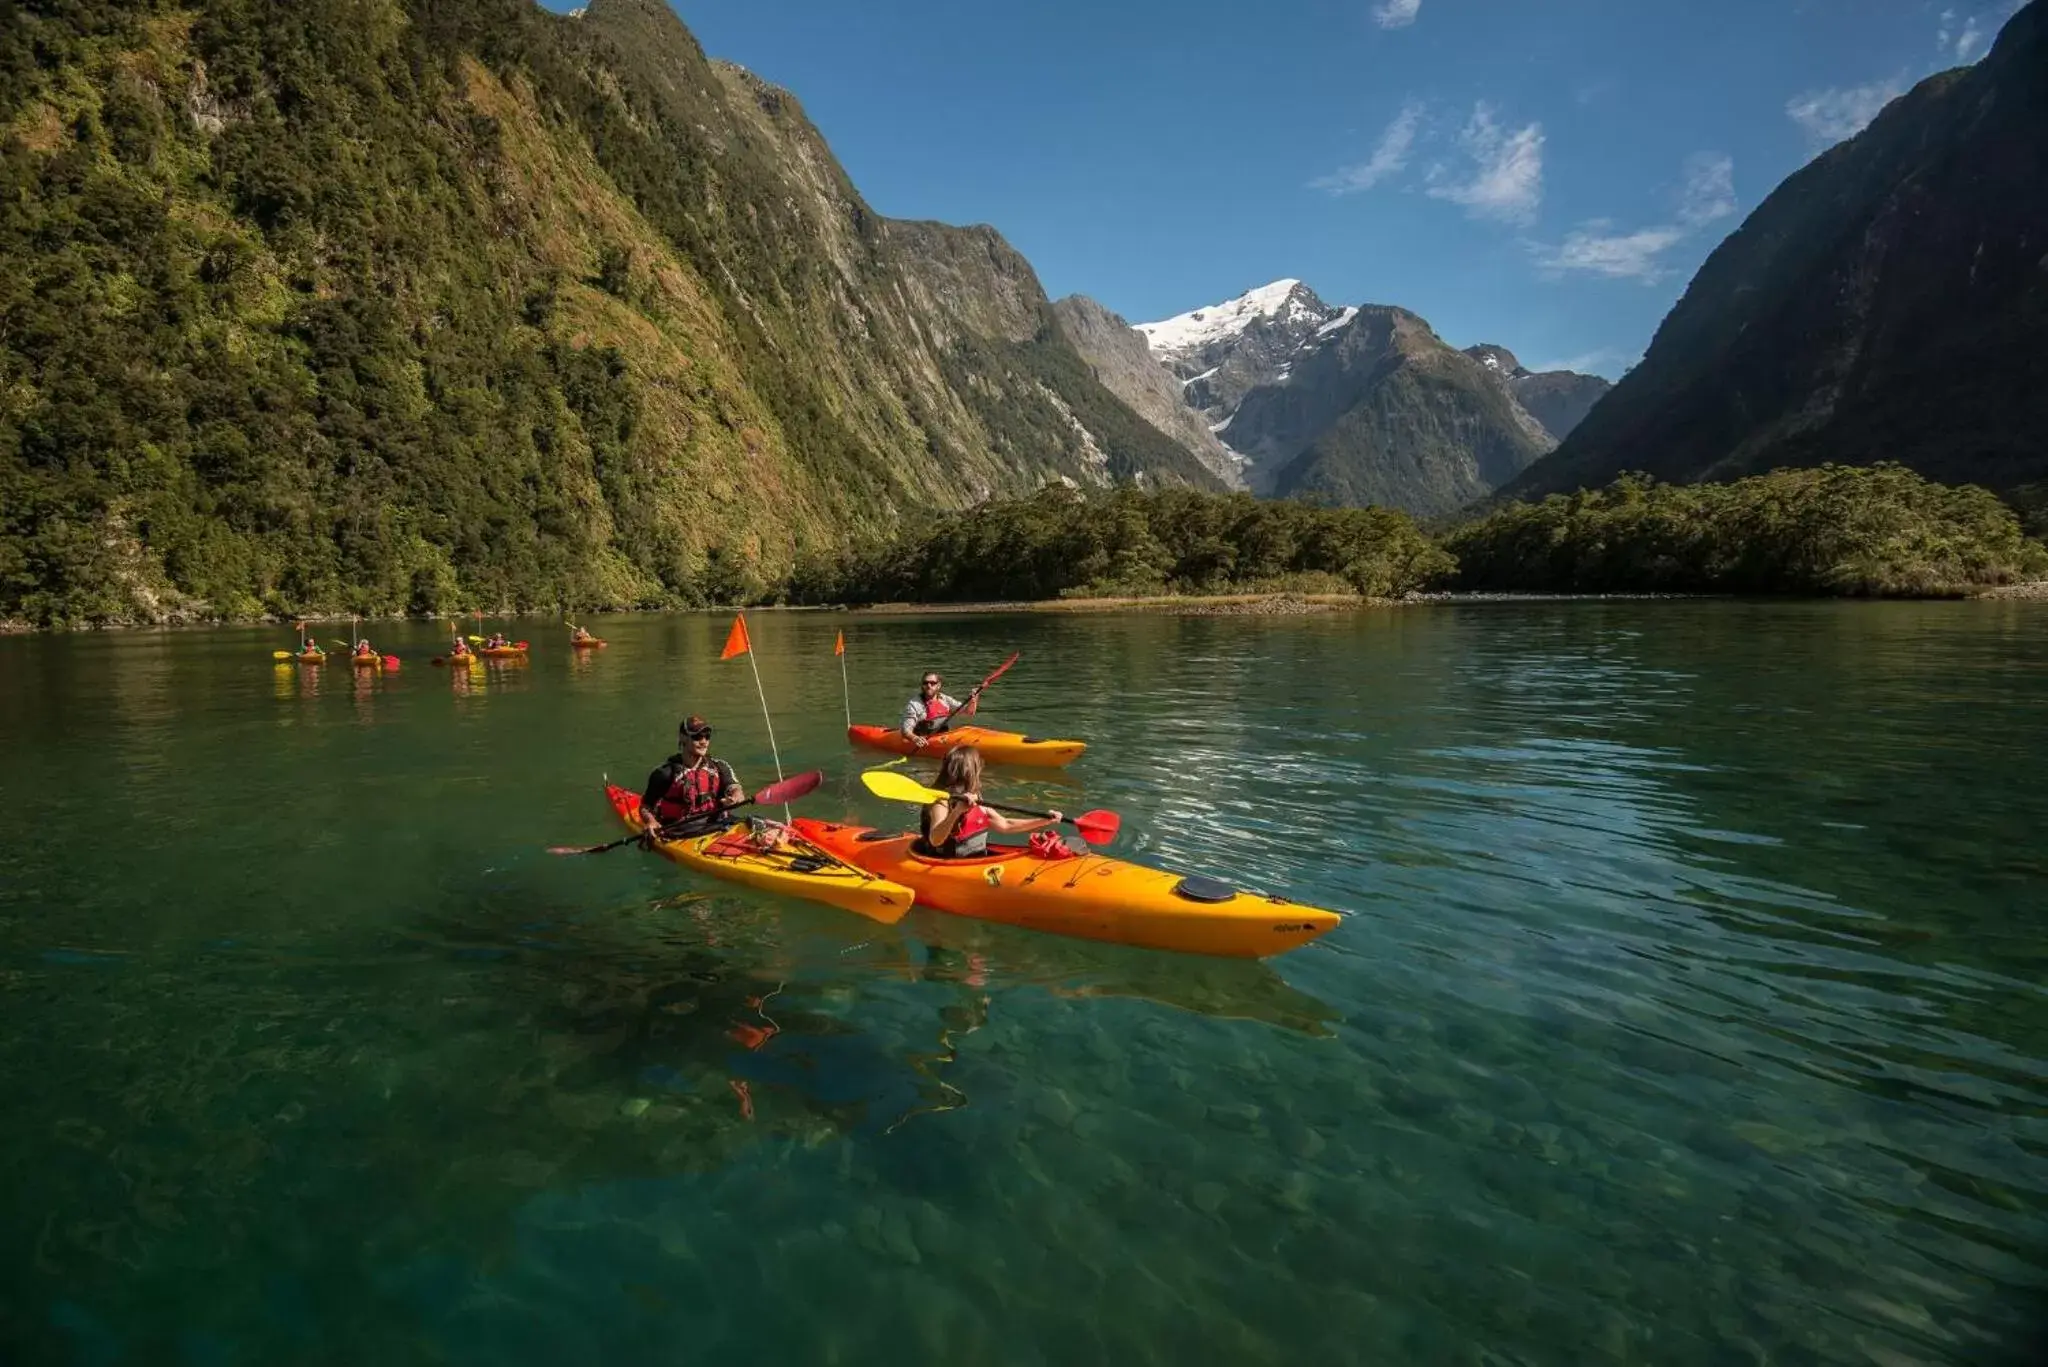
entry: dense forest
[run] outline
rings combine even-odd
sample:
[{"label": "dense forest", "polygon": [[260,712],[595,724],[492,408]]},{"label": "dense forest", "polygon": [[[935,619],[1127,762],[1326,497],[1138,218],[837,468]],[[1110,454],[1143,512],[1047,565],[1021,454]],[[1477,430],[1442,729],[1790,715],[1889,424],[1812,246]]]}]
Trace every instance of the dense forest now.
[{"label": "dense forest", "polygon": [[1604,489],[1507,505],[1431,537],[1406,514],[1181,491],[1093,496],[1054,486],[1029,499],[993,503],[935,520],[925,531],[801,562],[778,597],[797,603],[932,602],[1294,589],[1393,597],[1416,591],[1675,592],[1849,596],[1943,596],[2048,575],[2048,549],[2024,536],[2012,508],[1982,489],[1938,485],[1896,464],[1777,471],[1726,485],[1664,485],[1635,474]]},{"label": "dense forest", "polygon": [[1182,490],[1147,493],[1129,489],[1094,498],[1056,485],[1028,499],[992,503],[935,520],[927,530],[898,539],[872,542],[840,555],[813,558],[797,566],[786,593],[796,603],[934,602],[1175,593],[1209,593],[1286,588],[1332,591],[1385,597],[1428,588],[1450,576],[1454,561],[1405,514],[1381,509],[1338,509]]},{"label": "dense forest", "polygon": [[1579,592],[1682,592],[1856,596],[1937,596],[2048,576],[2048,549],[2025,537],[2013,508],[1983,488],[1940,485],[1895,463],[1782,470],[1723,484],[1662,484],[1641,475],[1625,476],[1604,489],[1552,495],[1535,504],[1511,503],[1449,532],[1443,543],[1457,561],[1457,584],[1468,589]]}]

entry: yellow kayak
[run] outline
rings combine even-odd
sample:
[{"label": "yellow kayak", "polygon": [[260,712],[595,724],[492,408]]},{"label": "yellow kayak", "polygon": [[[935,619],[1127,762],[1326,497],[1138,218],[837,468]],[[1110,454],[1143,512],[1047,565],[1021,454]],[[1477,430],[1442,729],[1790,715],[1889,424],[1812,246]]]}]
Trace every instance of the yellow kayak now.
[{"label": "yellow kayak", "polygon": [[[773,893],[825,903],[885,924],[894,924],[908,912],[915,898],[910,889],[823,853],[807,842],[784,837],[774,848],[763,849],[752,840],[748,823],[739,822],[721,831],[659,843],[656,847],[665,856],[694,871]],[[634,829],[640,828],[640,795],[608,782],[605,795],[622,821]]]},{"label": "yellow kayak", "polygon": [[1062,767],[1080,756],[1086,748],[1085,741],[1033,737],[966,724],[927,737],[923,749],[906,739],[898,728],[859,724],[847,728],[850,741],[894,754],[939,758],[952,749],[969,743],[977,747],[987,762],[1046,767]]}]

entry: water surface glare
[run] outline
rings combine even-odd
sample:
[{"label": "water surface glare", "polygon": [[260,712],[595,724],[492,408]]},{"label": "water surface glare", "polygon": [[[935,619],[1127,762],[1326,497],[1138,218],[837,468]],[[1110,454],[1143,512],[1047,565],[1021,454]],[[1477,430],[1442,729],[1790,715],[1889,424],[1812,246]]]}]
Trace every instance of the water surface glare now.
[{"label": "water surface glare", "polygon": [[751,615],[784,770],[828,773],[801,813],[904,823],[858,784],[831,641],[842,628],[855,718],[890,721],[927,666],[959,693],[1013,649],[1023,657],[992,693],[989,723],[1091,742],[1067,772],[993,771],[991,798],[1123,813],[1117,854],[1270,889],[1346,914],[1325,940],[1268,963],[1219,962],[1068,941],[919,911],[894,928],[701,880],[635,849],[564,860],[543,847],[613,837],[600,776],[638,786],[695,710],[752,787],[775,776],[746,660],[718,661],[727,615],[595,619],[610,648],[574,658],[555,624],[512,622],[533,660],[450,676],[425,625],[372,632],[407,661],[394,676],[270,666],[284,633],[251,629],[0,639],[0,1321],[0,1363],[888,1363],[2021,1364],[2042,1350],[2048,1261],[2048,604],[1545,603],[1438,606],[1303,618]]}]

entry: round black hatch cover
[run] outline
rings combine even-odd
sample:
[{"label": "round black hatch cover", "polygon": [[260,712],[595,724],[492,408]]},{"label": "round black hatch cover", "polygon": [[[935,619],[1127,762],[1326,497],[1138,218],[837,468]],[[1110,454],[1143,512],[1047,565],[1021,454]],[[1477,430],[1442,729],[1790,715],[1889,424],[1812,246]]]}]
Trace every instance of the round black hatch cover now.
[{"label": "round black hatch cover", "polygon": [[1177,894],[1198,902],[1211,903],[1227,901],[1237,895],[1236,888],[1217,880],[1195,875],[1190,875],[1181,879],[1172,890]]}]

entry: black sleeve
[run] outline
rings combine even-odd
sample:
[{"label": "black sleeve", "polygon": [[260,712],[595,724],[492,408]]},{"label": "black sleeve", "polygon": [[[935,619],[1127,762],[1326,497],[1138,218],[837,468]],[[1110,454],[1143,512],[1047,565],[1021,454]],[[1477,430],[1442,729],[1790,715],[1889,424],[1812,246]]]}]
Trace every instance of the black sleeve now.
[{"label": "black sleeve", "polygon": [[651,811],[656,803],[667,794],[673,783],[673,775],[670,765],[664,764],[650,773],[647,786],[641,797],[642,812]]},{"label": "black sleeve", "polygon": [[722,799],[724,792],[729,789],[738,785],[737,773],[728,762],[721,759],[716,761],[720,770],[721,784],[718,797]]}]

